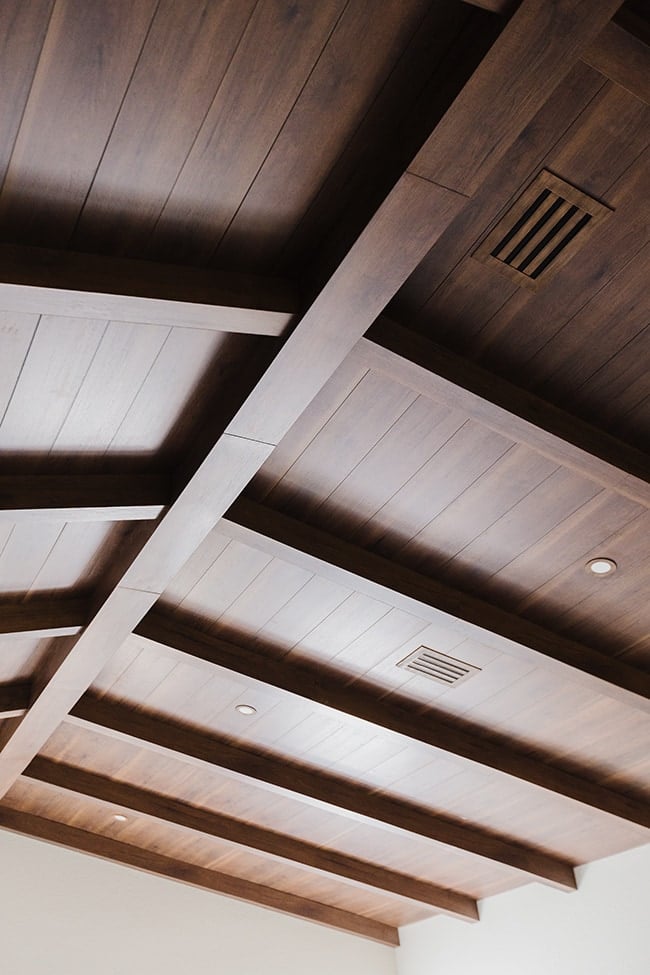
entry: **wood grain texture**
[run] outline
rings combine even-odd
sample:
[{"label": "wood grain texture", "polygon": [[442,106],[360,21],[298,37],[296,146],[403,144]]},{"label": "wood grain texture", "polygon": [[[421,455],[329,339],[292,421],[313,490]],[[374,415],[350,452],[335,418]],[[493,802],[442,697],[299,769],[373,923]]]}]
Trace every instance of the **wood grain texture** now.
[{"label": "wood grain texture", "polygon": [[[68,765],[37,757],[24,772],[25,776],[66,790],[95,798],[133,813],[172,823],[197,832],[220,837],[247,848],[284,860],[289,860],[356,883],[378,889],[432,906],[443,912],[469,920],[478,920],[478,909],[475,901],[471,898],[369,863],[303,842],[266,829],[147,790],[137,789],[125,783]],[[2,685],[0,685],[0,704],[2,700]]]},{"label": "wood grain texture", "polygon": [[271,554],[308,566],[334,581],[362,591],[378,599],[390,593],[390,602],[435,622],[439,621],[501,651],[544,666],[559,668],[559,672],[601,693],[644,710],[650,710],[650,675],[474,597],[436,581],[271,509],[242,498],[230,510],[222,523],[223,532]]},{"label": "wood grain texture", "polygon": [[278,661],[260,651],[241,643],[235,644],[202,632],[177,614],[172,617],[153,609],[135,630],[138,636],[213,664],[230,672],[260,681],[299,697],[371,723],[376,726],[402,735],[410,741],[416,741],[525,782],[637,824],[650,828],[650,809],[645,802],[601,787],[585,774],[570,774],[550,764],[529,758],[524,752],[504,747],[454,727],[441,712],[430,711],[423,715],[417,714],[363,686],[350,687],[338,676],[331,675],[323,668],[290,660]]},{"label": "wood grain texture", "polygon": [[36,519],[71,522],[80,521],[154,520],[171,501],[171,478],[159,475],[99,475],[33,474],[29,475],[0,475],[0,514],[13,522]]},{"label": "wood grain texture", "polygon": [[9,311],[39,314],[45,310],[54,315],[182,327],[197,327],[222,331],[278,336],[286,329],[296,309],[296,300],[290,288],[281,280],[149,262],[11,245],[0,245],[0,305]]},{"label": "wood grain texture", "polygon": [[239,878],[201,867],[123,842],[30,814],[0,807],[0,828],[26,835],[161,876],[243,900],[355,934],[386,945],[397,946],[399,942],[397,930],[380,922]]},{"label": "wood grain texture", "polygon": [[394,799],[388,795],[370,792],[364,787],[337,777],[284,761],[275,757],[232,745],[226,739],[202,735],[185,726],[148,715],[112,701],[87,694],[71,711],[71,719],[93,729],[143,742],[157,750],[181,754],[186,758],[227,770],[236,776],[264,784],[274,793],[294,795],[323,807],[335,808],[353,816],[397,830],[427,838],[470,854],[522,871],[552,886],[567,889],[575,888],[575,878],[570,865],[509,838],[471,828],[452,820],[438,817],[430,810]]},{"label": "wood grain texture", "polygon": [[641,40],[616,23],[610,23],[591,43],[582,55],[582,60],[596,70],[646,103],[650,105],[650,48]]},{"label": "wood grain texture", "polygon": [[382,318],[360,342],[360,354],[368,366],[421,393],[462,411],[487,427],[535,450],[559,464],[569,468],[645,506],[650,507],[650,457],[560,410],[551,404],[439,346]]},{"label": "wood grain texture", "polygon": [[524,0],[473,76],[456,99],[410,167],[412,172],[464,194],[473,195],[494,166],[501,160],[512,143],[569,72],[581,53],[606,25],[620,5],[620,0],[566,0],[550,5],[543,0]]},{"label": "wood grain texture", "polygon": [[21,716],[29,706],[31,695],[31,684],[27,681],[17,681],[8,683],[0,683],[0,720],[4,720],[8,718]]},{"label": "wood grain texture", "polygon": [[72,596],[61,595],[58,597],[34,598],[27,600],[11,598],[0,599],[0,634],[19,634],[36,637],[49,637],[70,636],[78,633],[88,620],[90,607],[88,599]]}]

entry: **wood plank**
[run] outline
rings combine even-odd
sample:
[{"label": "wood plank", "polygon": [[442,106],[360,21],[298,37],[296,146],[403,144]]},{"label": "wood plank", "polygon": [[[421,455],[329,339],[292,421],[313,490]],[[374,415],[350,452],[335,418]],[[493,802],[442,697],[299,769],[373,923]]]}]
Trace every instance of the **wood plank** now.
[{"label": "wood plank", "polygon": [[87,598],[63,596],[58,598],[32,598],[28,601],[14,598],[0,600],[0,634],[20,634],[39,638],[49,637],[70,636],[78,633],[87,621],[90,608]]},{"label": "wood plank", "polygon": [[592,808],[650,828],[650,808],[647,803],[602,787],[575,773],[570,774],[545,762],[528,757],[524,752],[487,741],[482,737],[460,730],[434,710],[418,715],[364,686],[347,686],[340,677],[328,673],[324,668],[287,660],[281,662],[247,645],[235,644],[201,632],[177,614],[171,616],[153,609],[135,630],[138,636],[246,677],[265,683],[294,695],[359,719],[469,761],[582,803]]},{"label": "wood plank", "polygon": [[439,622],[498,650],[544,667],[553,667],[566,679],[570,679],[631,706],[650,712],[650,675],[579,643],[561,636],[523,618],[418,573],[369,551],[247,499],[241,498],[233,506],[219,527],[221,532],[277,557],[300,564],[325,577],[431,621]]},{"label": "wood plank", "polygon": [[31,685],[29,681],[16,681],[8,683],[0,683],[0,720],[21,716],[29,706],[31,695]]},{"label": "wood plank", "polygon": [[641,40],[617,24],[612,22],[594,39],[582,55],[582,60],[616,84],[620,85],[647,104],[650,104],[650,48]]},{"label": "wood plank", "polygon": [[46,311],[52,315],[182,327],[200,327],[214,330],[276,336],[282,334],[292,319],[298,304],[293,292],[282,280],[196,268],[38,248],[7,245],[0,245],[0,308],[16,312],[40,313]]},{"label": "wood plank", "polygon": [[369,791],[366,787],[268,755],[233,745],[224,739],[199,733],[181,724],[149,715],[105,698],[99,699],[87,693],[72,710],[70,720],[92,730],[150,746],[159,751],[181,755],[184,759],[228,771],[237,777],[263,784],[273,792],[299,799],[386,827],[415,835],[526,873],[538,880],[563,889],[574,889],[576,880],[570,865],[509,838],[485,832],[452,820],[438,817],[430,810]]},{"label": "wood plank", "polygon": [[393,947],[399,944],[398,932],[395,928],[377,921],[317,902],[209,869],[201,867],[126,843],[27,813],[0,806],[0,828],[39,839],[194,886],[209,890],[355,934]]},{"label": "wood plank", "polygon": [[220,838],[254,851],[262,852],[280,860],[286,860],[369,887],[432,906],[444,912],[469,920],[478,920],[477,904],[472,898],[344,854],[331,849],[325,849],[231,817],[143,789],[73,766],[38,757],[26,769],[24,776],[71,792],[95,798],[130,812],[141,814],[188,829]]},{"label": "wood plank", "polygon": [[486,56],[477,70],[458,96],[410,167],[411,172],[461,193],[472,196],[492,169],[504,156],[513,142],[566,76],[582,53],[607,24],[621,4],[621,0],[565,0],[552,4],[542,0],[524,0]]},{"label": "wood plank", "polygon": [[160,475],[58,475],[37,474],[33,475],[0,475],[0,516],[14,522],[37,519],[65,522],[147,520],[156,519],[171,500],[171,479]]},{"label": "wood plank", "polygon": [[528,446],[559,464],[573,470],[602,485],[650,508],[650,458],[645,454],[555,407],[549,403],[414,333],[382,317],[359,343],[359,353],[369,367],[450,407],[461,410],[477,421],[493,430]]}]

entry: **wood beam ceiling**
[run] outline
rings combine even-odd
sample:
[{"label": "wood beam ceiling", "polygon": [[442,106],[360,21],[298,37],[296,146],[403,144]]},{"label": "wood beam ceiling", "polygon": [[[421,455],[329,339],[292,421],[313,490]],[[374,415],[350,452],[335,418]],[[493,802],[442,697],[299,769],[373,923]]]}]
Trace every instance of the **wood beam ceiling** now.
[{"label": "wood beam ceiling", "polygon": [[394,947],[399,944],[398,931],[392,926],[324,904],[227,874],[208,869],[98,834],[2,806],[0,810],[0,828],[103,858],[204,889],[209,890],[352,933]]},{"label": "wood beam ceiling", "polygon": [[31,685],[29,681],[15,681],[0,684],[0,720],[21,716],[29,706],[31,695]]},{"label": "wood beam ceiling", "polygon": [[15,522],[40,518],[70,522],[83,521],[111,521],[154,520],[172,500],[171,479],[160,475],[113,474],[87,474],[82,476],[63,474],[31,474],[27,475],[0,475],[0,510],[4,519]]},{"label": "wood beam ceiling", "polygon": [[301,698],[368,722],[376,726],[496,771],[628,821],[650,828],[650,808],[647,803],[603,787],[577,774],[568,773],[544,761],[532,758],[517,749],[489,741],[481,734],[472,734],[459,729],[434,710],[421,715],[377,695],[371,688],[346,685],[341,678],[318,667],[286,660],[280,662],[248,646],[232,643],[203,633],[177,616],[170,617],[159,610],[152,610],[136,629],[137,636],[197,659],[208,662],[228,671],[275,687]]},{"label": "wood beam ceiling", "polygon": [[650,675],[615,658],[605,655],[514,614],[462,592],[371,552],[246,498],[241,498],[231,508],[220,526],[223,533],[274,556],[300,565],[325,577],[434,622],[441,621],[444,625],[514,656],[535,661],[540,665],[557,669],[564,678],[574,680],[595,691],[645,711],[650,711]]},{"label": "wood beam ceiling", "polygon": [[575,889],[575,877],[570,864],[512,840],[448,819],[437,817],[428,810],[387,796],[369,792],[367,788],[316,770],[289,764],[284,760],[236,746],[224,739],[202,734],[181,724],[139,712],[119,703],[87,694],[72,710],[68,720],[94,731],[149,747],[166,754],[181,755],[185,760],[216,768],[263,785],[271,790],[336,810],[395,831],[410,833],[523,872],[535,879],[563,889]]},{"label": "wood beam ceiling", "polygon": [[59,597],[39,597],[16,599],[0,599],[0,635],[18,635],[38,638],[72,636],[79,633],[90,617],[90,606],[88,598],[64,595]]},{"label": "wood beam ceiling", "polygon": [[218,331],[277,336],[284,333],[299,307],[291,287],[281,280],[206,269],[10,245],[0,245],[0,306],[7,311],[56,315],[168,326],[202,328]]},{"label": "wood beam ceiling", "polygon": [[478,907],[472,898],[359,859],[326,849],[208,810],[71,766],[37,757],[24,772],[25,777],[54,786],[59,789],[100,800],[127,812],[143,815],[204,834],[220,838],[249,850],[260,852],[278,859],[300,864],[326,874],[422,903],[466,920],[478,920]]}]

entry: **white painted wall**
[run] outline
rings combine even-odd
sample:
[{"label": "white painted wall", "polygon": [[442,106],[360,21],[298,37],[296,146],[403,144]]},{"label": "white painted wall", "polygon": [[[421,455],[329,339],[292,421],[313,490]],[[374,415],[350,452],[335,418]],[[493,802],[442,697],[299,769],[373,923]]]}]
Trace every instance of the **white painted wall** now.
[{"label": "white painted wall", "polygon": [[536,883],[481,902],[481,923],[469,925],[447,917],[438,917],[401,929],[401,946],[396,952],[399,975],[650,975],[650,845],[593,863],[577,871],[579,890],[575,893],[562,893]]},{"label": "white painted wall", "polygon": [[346,934],[186,886],[0,830],[0,971],[9,975],[171,975],[348,975],[396,975],[394,950]]}]

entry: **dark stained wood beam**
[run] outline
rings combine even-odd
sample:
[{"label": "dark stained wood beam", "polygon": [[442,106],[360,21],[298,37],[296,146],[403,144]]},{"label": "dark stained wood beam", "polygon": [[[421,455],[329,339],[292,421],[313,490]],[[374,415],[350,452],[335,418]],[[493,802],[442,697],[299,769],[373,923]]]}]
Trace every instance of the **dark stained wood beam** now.
[{"label": "dark stained wood beam", "polygon": [[240,274],[218,272],[214,270],[11,245],[0,245],[0,307],[9,311],[128,322],[277,336],[285,332],[298,309],[295,294],[284,281]]},{"label": "dark stained wood beam", "polygon": [[78,634],[89,618],[90,607],[87,598],[71,596],[62,596],[57,598],[43,597],[24,598],[0,599],[0,635],[17,635],[35,637],[51,637],[70,636]]},{"label": "dark stained wood beam", "polygon": [[326,849],[205,809],[68,765],[37,757],[24,772],[25,777],[77,794],[97,799],[132,814],[139,814],[226,840],[250,850],[317,870],[321,873],[415,901],[467,920],[478,921],[478,909],[475,900],[467,896],[340,853],[335,850]]},{"label": "dark stained wood beam", "polygon": [[612,22],[592,41],[582,56],[582,60],[611,81],[621,86],[647,104],[650,104],[650,48],[640,39],[636,37],[622,26]]},{"label": "dark stained wood beam", "polygon": [[398,931],[391,926],[331,906],[223,873],[201,867],[98,834],[6,807],[0,807],[0,828],[115,862],[150,873],[265,907],[364,937],[393,947],[399,944]]},{"label": "dark stained wood beam", "polygon": [[390,829],[413,834],[524,872],[535,879],[563,889],[575,889],[575,879],[571,866],[565,862],[502,836],[435,815],[432,811],[369,790],[365,787],[307,767],[291,764],[281,759],[232,744],[224,739],[199,733],[186,726],[131,709],[117,702],[87,694],[73,709],[68,720],[92,730],[152,748],[165,754],[182,755],[184,760],[219,768],[247,780],[262,784],[273,791],[345,813]]},{"label": "dark stained wood beam", "polygon": [[246,498],[241,498],[230,509],[220,528],[222,533],[280,558],[299,565],[339,583],[401,608],[421,618],[437,622],[521,659],[535,661],[539,666],[558,669],[561,675],[628,705],[650,712],[650,675],[634,667],[546,629],[539,625],[359,547]]},{"label": "dark stained wood beam", "polygon": [[13,682],[0,684],[0,720],[20,716],[24,713],[29,706],[31,695],[31,685],[29,681],[17,681]]},{"label": "dark stained wood beam", "polygon": [[171,479],[160,475],[101,474],[66,475],[33,474],[29,475],[0,475],[0,516],[13,522],[37,519],[71,521],[100,521],[149,520],[157,518],[172,499]]},{"label": "dark stained wood beam", "polygon": [[372,369],[378,371],[426,396],[458,409],[483,425],[510,439],[526,445],[564,466],[645,506],[650,508],[650,457],[557,408],[526,391],[385,318],[381,318],[360,342],[358,348],[361,359]]},{"label": "dark stained wood beam", "polygon": [[[137,535],[101,587],[93,618],[77,638],[71,638],[49,657],[36,682],[33,702],[26,715],[0,730],[0,796],[5,794],[113,654],[230,505],[431,248],[466,205],[468,195],[473,193],[566,75],[589,42],[603,29],[619,4],[613,0],[559,0],[550,6],[543,0],[525,0],[474,74],[309,308],[164,517]],[[251,296],[247,291],[242,315],[232,313],[238,302],[203,291],[207,275],[213,289],[221,290],[223,280],[212,271],[187,272],[190,279],[165,272],[139,265],[128,282],[121,272],[111,292],[103,258],[88,258],[71,274],[65,255],[33,257],[25,265],[23,249],[0,250],[5,284],[0,286],[2,307],[24,309],[27,298],[52,313],[58,292],[68,313],[150,322],[155,309],[162,324],[198,324],[189,315],[193,310],[207,326],[217,318],[224,329],[250,331]],[[286,308],[280,308],[283,329],[288,319]],[[262,318],[267,325],[269,308],[265,305]],[[151,274],[158,289],[152,293]]]},{"label": "dark stained wood beam", "polygon": [[459,729],[437,713],[414,714],[406,708],[380,697],[369,686],[345,686],[342,678],[317,667],[286,660],[280,662],[261,652],[241,644],[236,645],[195,629],[190,621],[153,609],[135,630],[138,636],[245,677],[270,685],[309,701],[335,710],[455,756],[581,803],[589,807],[650,829],[650,806],[646,801],[612,791],[578,775],[564,771],[514,748],[496,744],[478,733],[472,734]]}]

